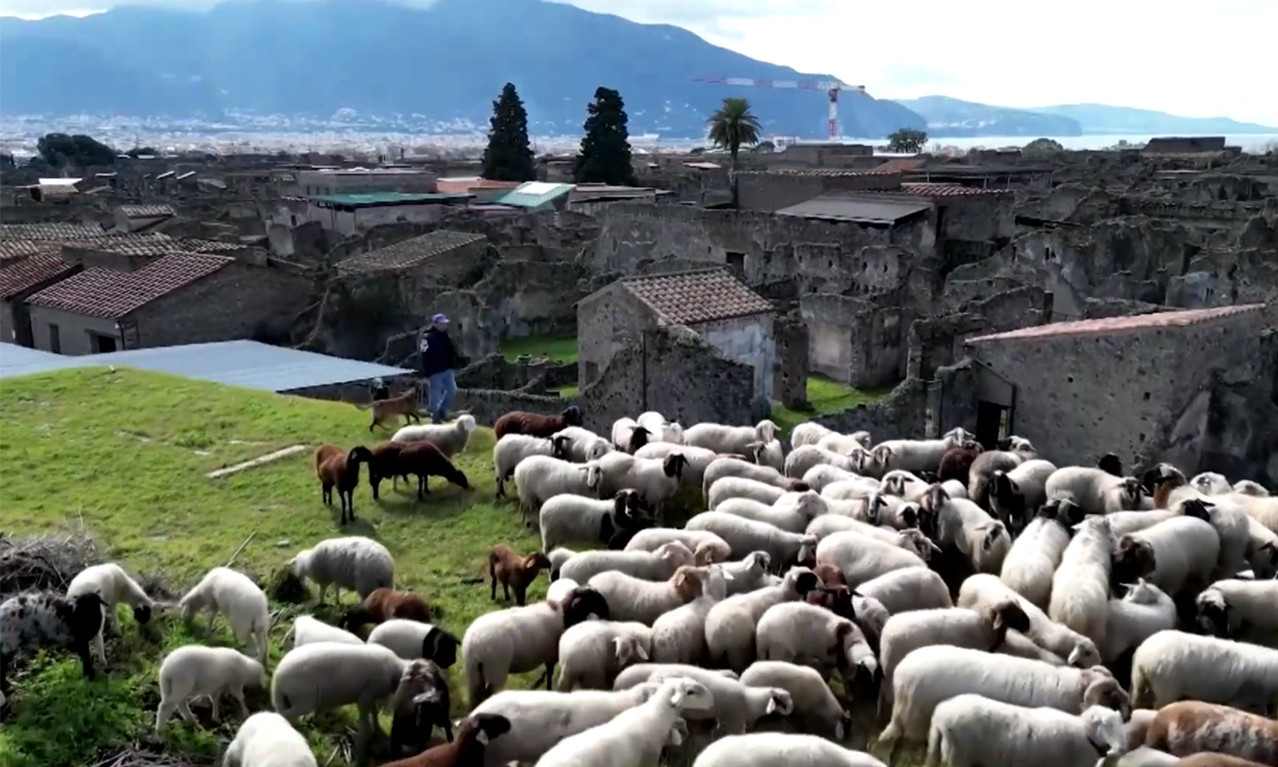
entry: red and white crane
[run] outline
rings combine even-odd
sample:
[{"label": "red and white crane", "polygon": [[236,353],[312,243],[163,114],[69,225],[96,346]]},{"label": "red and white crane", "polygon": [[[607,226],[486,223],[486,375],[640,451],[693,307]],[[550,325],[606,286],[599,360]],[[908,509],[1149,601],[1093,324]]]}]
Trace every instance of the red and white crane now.
[{"label": "red and white crane", "polygon": [[796,81],[782,81],[769,79],[717,77],[715,78],[694,78],[694,81],[708,83],[740,86],[778,88],[827,91],[828,99],[828,137],[832,142],[839,138],[838,105],[839,93],[843,91],[865,92],[865,85],[850,85],[837,81],[802,80]]}]

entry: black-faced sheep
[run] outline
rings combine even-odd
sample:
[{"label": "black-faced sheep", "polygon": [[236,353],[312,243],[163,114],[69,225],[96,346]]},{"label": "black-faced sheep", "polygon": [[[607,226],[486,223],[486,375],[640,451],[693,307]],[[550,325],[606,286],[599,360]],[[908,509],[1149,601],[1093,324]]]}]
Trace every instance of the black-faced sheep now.
[{"label": "black-faced sheep", "polygon": [[387,707],[392,711],[391,745],[392,753],[419,752],[426,748],[436,725],[442,729],[447,740],[452,741],[452,724],[449,717],[450,705],[450,695],[447,677],[436,664],[429,661],[409,664],[405,669],[400,682]]},{"label": "black-faced sheep", "polygon": [[578,406],[571,405],[557,415],[547,415],[521,411],[511,411],[498,418],[492,427],[497,440],[508,434],[522,434],[539,437],[549,438],[557,432],[571,426],[582,426],[582,416]]},{"label": "black-faced sheep", "polygon": [[106,666],[103,633],[109,629],[119,634],[120,629],[116,606],[121,603],[131,605],[135,622],[143,625],[149,623],[156,604],[136,582],[118,565],[111,562],[87,567],[75,576],[67,586],[67,598],[74,599],[83,593],[96,592],[102,599],[106,619],[102,631],[94,640],[99,662]]},{"label": "black-faced sheep", "polygon": [[354,522],[353,494],[359,483],[360,463],[372,463],[373,453],[363,446],[357,446],[348,452],[335,445],[325,444],[317,448],[314,454],[315,470],[321,485],[322,501],[331,507],[333,490],[336,487],[341,505],[341,524],[347,524],[349,509],[349,519]]},{"label": "black-faced sheep", "polygon": [[525,603],[527,589],[543,569],[550,570],[551,564],[543,552],[534,552],[525,556],[518,555],[509,545],[499,544],[490,549],[488,560],[488,568],[491,581],[491,600],[496,601],[497,584],[501,584],[506,601],[510,601],[510,590],[514,588],[516,604],[522,607]]}]

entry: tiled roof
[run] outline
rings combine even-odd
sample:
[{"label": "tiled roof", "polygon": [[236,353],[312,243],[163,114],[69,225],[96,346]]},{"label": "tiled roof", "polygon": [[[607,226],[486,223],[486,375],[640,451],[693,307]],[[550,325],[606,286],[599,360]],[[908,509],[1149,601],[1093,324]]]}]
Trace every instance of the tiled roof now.
[{"label": "tiled roof", "polygon": [[163,204],[137,204],[135,205],[120,205],[119,209],[123,215],[129,218],[141,218],[172,217],[176,215],[176,211],[171,205]]},{"label": "tiled roof", "polygon": [[146,256],[151,255],[162,255],[173,252],[183,250],[175,239],[165,234],[158,233],[128,233],[112,234],[81,240],[71,241],[64,244],[74,247],[130,255]]},{"label": "tiled roof", "polygon": [[192,238],[178,240],[178,250],[190,253],[230,253],[245,249],[247,246],[241,244]]},{"label": "tiled roof", "polygon": [[478,190],[506,190],[513,189],[519,186],[521,182],[511,181],[502,181],[479,178],[470,178],[454,179],[446,178],[437,180],[437,192],[448,194],[465,194]]},{"label": "tiled roof", "polygon": [[45,282],[63,275],[69,275],[79,267],[78,263],[62,258],[58,255],[44,254],[29,257],[0,269],[0,300],[8,300]]},{"label": "tiled roof", "polygon": [[6,263],[37,255],[57,255],[61,247],[61,241],[39,240],[0,240],[0,263]]},{"label": "tiled roof", "polygon": [[744,171],[737,175],[751,175],[796,176],[813,177],[845,177],[870,175],[870,171],[860,170],[825,168],[808,168],[804,169],[773,169],[754,171]]},{"label": "tiled roof", "polygon": [[0,240],[72,240],[100,236],[105,233],[98,224],[40,223],[31,224],[6,224],[0,225]]},{"label": "tiled roof", "polygon": [[764,313],[774,310],[772,304],[724,270],[715,268],[687,272],[628,278],[622,280],[623,286],[668,322],[688,325]]},{"label": "tiled roof", "polygon": [[354,256],[340,262],[336,267],[340,273],[362,273],[409,268],[427,259],[486,239],[484,235],[474,233],[448,230],[438,230],[379,249]]},{"label": "tiled roof", "polygon": [[107,269],[90,269],[75,275],[33,295],[27,302],[34,306],[40,306],[83,315],[111,319],[118,319],[161,297],[165,296],[217,271],[234,262],[233,258],[206,254],[172,253],[134,272],[123,272]]},{"label": "tiled roof", "polygon": [[964,186],[960,184],[933,182],[902,182],[900,189],[900,193],[916,196],[933,198],[944,197],[987,196],[997,196],[1010,195],[1012,191],[1004,189],[989,189]]},{"label": "tiled roof", "polygon": [[1234,316],[1263,310],[1263,303],[1205,309],[1159,312],[1128,316],[1053,323],[967,339],[967,344],[1009,340],[1024,340],[1082,335],[1099,335],[1155,329],[1187,327],[1212,322]]},{"label": "tiled roof", "polygon": [[887,161],[869,170],[868,173],[874,175],[892,175],[921,169],[926,163],[926,158],[911,157],[907,158],[895,158]]}]

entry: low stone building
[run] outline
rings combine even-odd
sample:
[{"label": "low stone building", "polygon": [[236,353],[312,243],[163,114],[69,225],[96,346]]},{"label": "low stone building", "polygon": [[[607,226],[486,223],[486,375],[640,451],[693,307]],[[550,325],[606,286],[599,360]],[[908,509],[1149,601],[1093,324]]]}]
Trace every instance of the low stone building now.
[{"label": "low stone building", "polygon": [[0,269],[0,341],[30,347],[33,342],[27,299],[32,295],[80,270],[81,266],[76,262],[51,253],[43,253],[16,260]]},{"label": "low stone building", "polygon": [[[338,194],[309,197],[304,220],[318,222],[322,228],[344,235],[357,234],[386,224],[403,223],[434,223],[440,220],[449,206],[463,204],[471,198],[469,194],[381,192],[376,193]],[[297,216],[290,219],[295,225]]]},{"label": "low stone building", "polygon": [[[708,269],[621,279],[593,293],[578,303],[579,375],[583,386],[597,379],[618,352],[626,348],[643,346],[648,332],[658,327],[680,325],[689,328],[727,358],[754,367],[755,399],[771,400],[773,395],[776,348],[773,325],[774,309],[773,305],[721,268]],[[655,367],[650,375],[660,376],[659,367]]]},{"label": "low stone building", "polygon": [[1278,476],[1278,306],[1248,305],[1055,323],[967,339],[966,352],[990,375],[977,393],[977,435],[992,433],[1001,421],[1059,464],[1092,465],[1105,452],[1114,451],[1127,466],[1147,466],[1167,460],[1186,472],[1219,471],[1234,479],[1251,478],[1273,487]]}]

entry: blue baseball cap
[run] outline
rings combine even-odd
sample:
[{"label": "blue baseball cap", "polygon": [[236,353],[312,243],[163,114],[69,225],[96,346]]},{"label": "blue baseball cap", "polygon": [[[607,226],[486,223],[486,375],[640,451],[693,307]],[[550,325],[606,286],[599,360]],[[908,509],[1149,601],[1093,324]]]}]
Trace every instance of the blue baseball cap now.
[{"label": "blue baseball cap", "polygon": [[432,323],[439,324],[444,324],[448,323],[448,319],[446,315],[442,313],[434,315],[432,319]]}]

